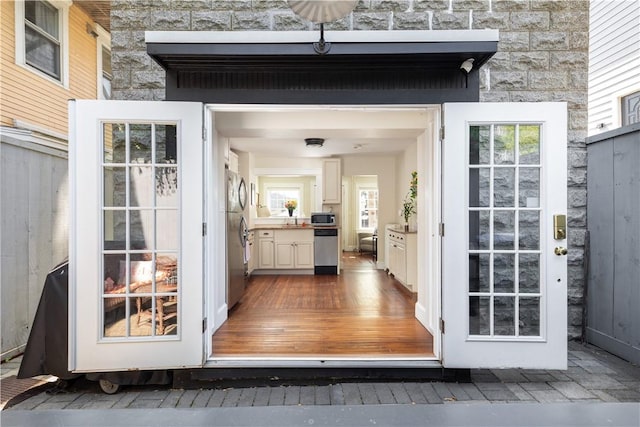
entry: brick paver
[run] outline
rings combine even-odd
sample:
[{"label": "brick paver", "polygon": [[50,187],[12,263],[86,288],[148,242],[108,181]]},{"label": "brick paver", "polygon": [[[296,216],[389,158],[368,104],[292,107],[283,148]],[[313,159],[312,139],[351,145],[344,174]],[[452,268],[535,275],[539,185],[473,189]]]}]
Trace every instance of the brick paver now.
[{"label": "brick paver", "polygon": [[116,395],[103,394],[91,383],[76,390],[54,394],[40,393],[14,405],[10,409],[38,410],[51,409],[128,408],[175,408],[236,406],[329,405],[430,404],[477,402],[503,403],[510,402],[539,402],[543,403],[562,402],[640,402],[640,368],[590,346],[586,347],[570,343],[568,370],[522,370],[518,369],[496,370],[476,369],[471,372],[472,383],[423,382],[415,381],[340,382],[328,385],[233,387],[221,389],[182,390],[151,386],[126,386]]}]

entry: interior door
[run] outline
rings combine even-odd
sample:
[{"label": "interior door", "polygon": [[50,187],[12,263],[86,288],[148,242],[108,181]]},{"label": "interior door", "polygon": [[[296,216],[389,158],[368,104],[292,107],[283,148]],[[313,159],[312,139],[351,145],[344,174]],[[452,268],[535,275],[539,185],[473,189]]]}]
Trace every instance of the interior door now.
[{"label": "interior door", "polygon": [[510,367],[567,369],[567,278],[566,233],[554,236],[554,216],[567,214],[567,107],[565,103],[461,103],[444,105],[443,176],[443,220],[444,224],[442,302],[444,326],[443,345],[443,363],[444,367],[491,368]]},{"label": "interior door", "polygon": [[82,372],[202,366],[203,361],[203,236],[202,105],[198,103],[168,102],[77,100],[69,104],[71,209],[70,256],[70,319],[69,366],[71,371]]}]

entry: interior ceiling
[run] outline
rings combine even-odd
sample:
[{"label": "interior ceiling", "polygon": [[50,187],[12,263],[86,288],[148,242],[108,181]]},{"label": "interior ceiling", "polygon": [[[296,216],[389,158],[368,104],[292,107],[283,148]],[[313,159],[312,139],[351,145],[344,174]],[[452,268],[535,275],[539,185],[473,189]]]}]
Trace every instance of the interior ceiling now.
[{"label": "interior ceiling", "polygon": [[100,25],[110,33],[110,16],[111,0],[75,0],[73,3],[83,9],[88,14]]},{"label": "interior ceiling", "polygon": [[[234,151],[250,152],[259,157],[328,157],[332,156],[390,154],[401,152],[414,143],[432,120],[437,107],[425,109],[397,109],[391,110],[359,109],[311,109],[284,111],[215,112],[216,128],[220,137],[229,138],[230,146]],[[307,147],[304,138],[325,138],[323,147]]]}]

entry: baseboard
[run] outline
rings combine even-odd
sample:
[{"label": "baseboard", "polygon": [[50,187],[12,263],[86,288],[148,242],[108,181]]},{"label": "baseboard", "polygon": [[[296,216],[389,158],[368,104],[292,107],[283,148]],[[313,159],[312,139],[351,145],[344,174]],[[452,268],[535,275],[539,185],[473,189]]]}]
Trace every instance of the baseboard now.
[{"label": "baseboard", "polygon": [[626,360],[636,364],[640,364],[640,349],[628,343],[626,343],[587,326],[586,331],[586,338],[588,342]]}]

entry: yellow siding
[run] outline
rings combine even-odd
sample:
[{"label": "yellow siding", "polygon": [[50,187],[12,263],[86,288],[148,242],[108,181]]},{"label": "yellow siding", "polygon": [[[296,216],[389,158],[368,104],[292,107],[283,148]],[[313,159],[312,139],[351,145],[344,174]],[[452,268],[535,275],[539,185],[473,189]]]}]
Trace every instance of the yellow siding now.
[{"label": "yellow siding", "polygon": [[68,89],[15,63],[15,42],[14,1],[0,1],[1,30],[0,35],[0,125],[13,126],[13,119],[18,119],[63,134],[68,134],[67,111],[67,100],[72,98],[79,99],[95,99],[97,91],[97,64],[96,39],[86,32],[86,23],[92,22],[91,18],[74,4],[69,9],[69,84]]}]

